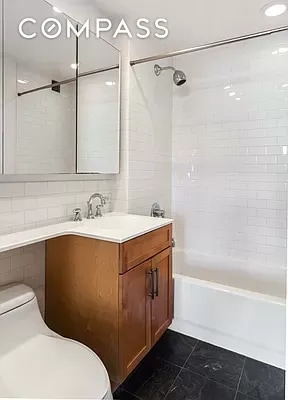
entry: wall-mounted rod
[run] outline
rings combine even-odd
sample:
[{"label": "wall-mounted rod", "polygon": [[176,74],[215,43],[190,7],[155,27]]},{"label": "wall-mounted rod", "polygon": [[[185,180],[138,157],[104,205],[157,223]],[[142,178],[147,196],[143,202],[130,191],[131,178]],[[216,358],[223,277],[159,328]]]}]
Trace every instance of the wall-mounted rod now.
[{"label": "wall-mounted rod", "polygon": [[168,58],[173,57],[184,55],[190,53],[196,52],[209,49],[226,45],[240,42],[248,40],[262,37],[286,31],[288,30],[288,25],[281,27],[260,32],[250,34],[242,36],[232,38],[210,43],[172,52],[148,57],[134,60],[130,62],[131,67],[132,66],[139,64]]},{"label": "wall-mounted rod", "polygon": [[43,90],[52,88],[58,86],[68,84],[74,82],[79,78],[88,76],[103,72],[104,72],[112,70],[119,69],[119,64],[112,66],[104,68],[94,70],[83,73],[81,73],[76,77],[71,78],[61,81],[51,84],[46,85],[36,88],[22,92],[20,92],[17,94],[19,97],[36,92]]}]

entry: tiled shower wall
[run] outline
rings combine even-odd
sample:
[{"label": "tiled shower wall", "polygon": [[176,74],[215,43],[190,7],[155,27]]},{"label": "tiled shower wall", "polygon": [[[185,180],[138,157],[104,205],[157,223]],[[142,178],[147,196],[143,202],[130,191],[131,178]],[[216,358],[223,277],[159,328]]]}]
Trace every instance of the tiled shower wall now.
[{"label": "tiled shower wall", "polygon": [[172,186],[172,214],[175,219],[177,246],[189,252],[191,257],[206,256],[212,263],[219,258],[231,268],[239,261],[251,271],[266,268],[273,268],[276,275],[283,277],[286,266],[286,242],[288,145],[288,53],[276,54],[277,50],[286,39],[280,33],[273,36],[175,58],[174,63],[187,74],[188,84],[174,90]]}]

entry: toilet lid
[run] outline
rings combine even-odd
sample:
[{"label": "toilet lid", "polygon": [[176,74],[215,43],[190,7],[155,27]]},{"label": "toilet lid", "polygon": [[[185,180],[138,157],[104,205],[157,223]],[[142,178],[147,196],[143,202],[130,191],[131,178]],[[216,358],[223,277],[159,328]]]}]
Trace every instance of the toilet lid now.
[{"label": "toilet lid", "polygon": [[7,397],[21,398],[80,399],[103,399],[109,389],[110,385],[108,375],[104,366],[98,356],[85,346],[71,340],[55,337],[41,335],[37,335],[22,345],[3,356],[0,360],[0,398]]}]

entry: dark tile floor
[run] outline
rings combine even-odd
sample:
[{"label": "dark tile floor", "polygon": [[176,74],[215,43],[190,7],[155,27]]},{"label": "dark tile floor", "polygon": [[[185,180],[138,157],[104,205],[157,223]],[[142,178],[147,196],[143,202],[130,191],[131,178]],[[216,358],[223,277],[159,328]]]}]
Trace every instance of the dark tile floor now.
[{"label": "dark tile floor", "polygon": [[135,370],[114,394],[114,400],[251,400],[284,400],[284,371],[212,345],[178,333],[168,330],[156,345]]}]

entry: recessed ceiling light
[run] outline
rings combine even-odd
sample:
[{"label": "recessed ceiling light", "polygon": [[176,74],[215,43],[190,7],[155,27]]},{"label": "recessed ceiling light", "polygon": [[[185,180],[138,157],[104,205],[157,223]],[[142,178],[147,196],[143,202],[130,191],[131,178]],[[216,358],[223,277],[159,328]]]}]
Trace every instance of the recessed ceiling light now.
[{"label": "recessed ceiling light", "polygon": [[230,92],[229,95],[231,97],[235,96],[236,94],[236,92]]},{"label": "recessed ceiling light", "polygon": [[21,84],[26,84],[29,82],[27,80],[17,79],[17,82]]},{"label": "recessed ceiling light", "polygon": [[273,51],[272,54],[273,55],[279,55],[284,54],[288,52],[288,47],[281,47],[278,49]]},{"label": "recessed ceiling light", "polygon": [[234,100],[239,101],[242,99],[239,97],[238,97]]},{"label": "recessed ceiling light", "polygon": [[71,66],[72,69],[77,70],[79,66],[80,65],[76,63],[72,63]]},{"label": "recessed ceiling light", "polygon": [[274,3],[264,6],[263,10],[266,16],[269,17],[274,17],[279,16],[286,12],[287,8],[287,7],[285,4],[281,3]]},{"label": "recessed ceiling light", "polygon": [[109,81],[105,82],[105,85],[110,86],[115,86],[116,84],[116,82],[112,81]]},{"label": "recessed ceiling light", "polygon": [[288,87],[288,83],[284,83],[286,84],[282,84],[282,88],[284,88]]},{"label": "recessed ceiling light", "polygon": [[56,13],[60,13],[61,15],[62,12],[59,8],[55,7],[53,7],[53,9]]},{"label": "recessed ceiling light", "polygon": [[231,89],[231,85],[228,85],[224,87],[224,91],[225,90]]}]

